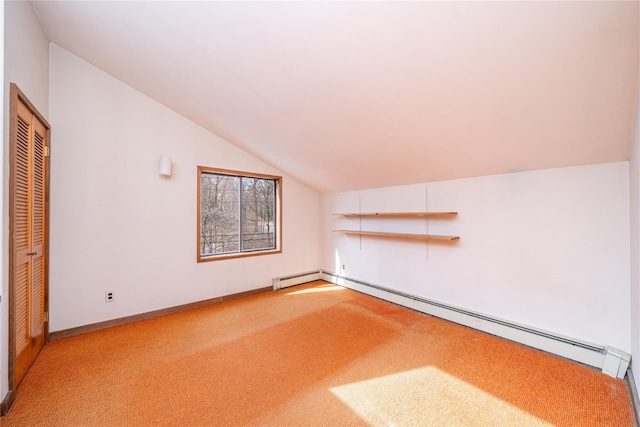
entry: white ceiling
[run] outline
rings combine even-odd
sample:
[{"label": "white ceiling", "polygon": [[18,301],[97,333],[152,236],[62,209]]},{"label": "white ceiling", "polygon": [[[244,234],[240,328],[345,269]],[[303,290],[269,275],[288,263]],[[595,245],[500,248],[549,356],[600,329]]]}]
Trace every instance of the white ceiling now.
[{"label": "white ceiling", "polygon": [[323,193],[470,177],[508,172],[628,160],[639,75],[639,2],[103,2],[71,2],[47,1],[32,3],[50,40],[181,114]]}]

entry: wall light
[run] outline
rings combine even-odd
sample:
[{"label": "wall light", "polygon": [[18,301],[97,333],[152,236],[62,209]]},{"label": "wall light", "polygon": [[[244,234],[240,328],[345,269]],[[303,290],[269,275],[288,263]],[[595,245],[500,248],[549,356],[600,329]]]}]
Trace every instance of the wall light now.
[{"label": "wall light", "polygon": [[167,177],[171,176],[172,172],[172,159],[166,156],[162,156],[161,155],[158,169],[158,173],[163,176],[167,176]]}]

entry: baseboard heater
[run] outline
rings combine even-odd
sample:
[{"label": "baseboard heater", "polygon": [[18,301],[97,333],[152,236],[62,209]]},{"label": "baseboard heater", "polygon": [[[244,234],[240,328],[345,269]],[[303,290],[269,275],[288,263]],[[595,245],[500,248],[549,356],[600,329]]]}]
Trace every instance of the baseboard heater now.
[{"label": "baseboard heater", "polygon": [[275,291],[284,288],[322,279],[322,272],[320,269],[319,271],[315,271],[293,275],[285,277],[275,278],[272,280],[273,290]]},{"label": "baseboard heater", "polygon": [[[630,355],[620,350],[610,347],[596,345],[553,334],[548,332],[521,325],[441,303],[357,280],[351,279],[321,270],[318,274],[319,278],[314,280],[323,280],[372,296],[431,315],[473,328],[575,361],[600,369],[607,375],[617,378],[624,378],[630,363]],[[284,278],[281,283],[295,283],[296,278]],[[313,273],[308,273],[302,277],[310,277]],[[276,287],[274,278],[274,291]]]}]

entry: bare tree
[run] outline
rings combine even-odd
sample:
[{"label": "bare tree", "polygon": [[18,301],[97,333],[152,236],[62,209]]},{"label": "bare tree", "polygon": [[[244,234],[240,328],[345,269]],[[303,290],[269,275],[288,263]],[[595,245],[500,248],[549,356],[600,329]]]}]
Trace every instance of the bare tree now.
[{"label": "bare tree", "polygon": [[238,178],[214,174],[201,174],[201,254],[211,254],[235,251],[239,251],[238,232],[238,199],[239,191]]},{"label": "bare tree", "polygon": [[[243,236],[243,247],[253,249],[269,248],[274,247],[275,237],[272,231],[273,229],[274,209],[275,181],[266,179],[250,178],[243,178],[243,225],[245,232]],[[248,229],[252,229],[252,233],[248,233]]]},{"label": "bare tree", "polygon": [[204,255],[233,252],[238,252],[242,250],[266,249],[275,247],[275,202],[276,186],[274,180],[248,177],[231,176],[212,173],[201,173],[200,251]]}]

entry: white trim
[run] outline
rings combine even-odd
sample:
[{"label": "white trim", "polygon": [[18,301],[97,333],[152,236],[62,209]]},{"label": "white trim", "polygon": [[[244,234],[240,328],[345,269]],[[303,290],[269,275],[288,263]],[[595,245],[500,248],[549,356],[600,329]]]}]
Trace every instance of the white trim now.
[{"label": "white trim", "polygon": [[632,370],[628,368],[627,373],[627,383],[631,396],[632,407],[634,416],[634,426],[638,426],[640,418],[640,402],[636,385]]}]

